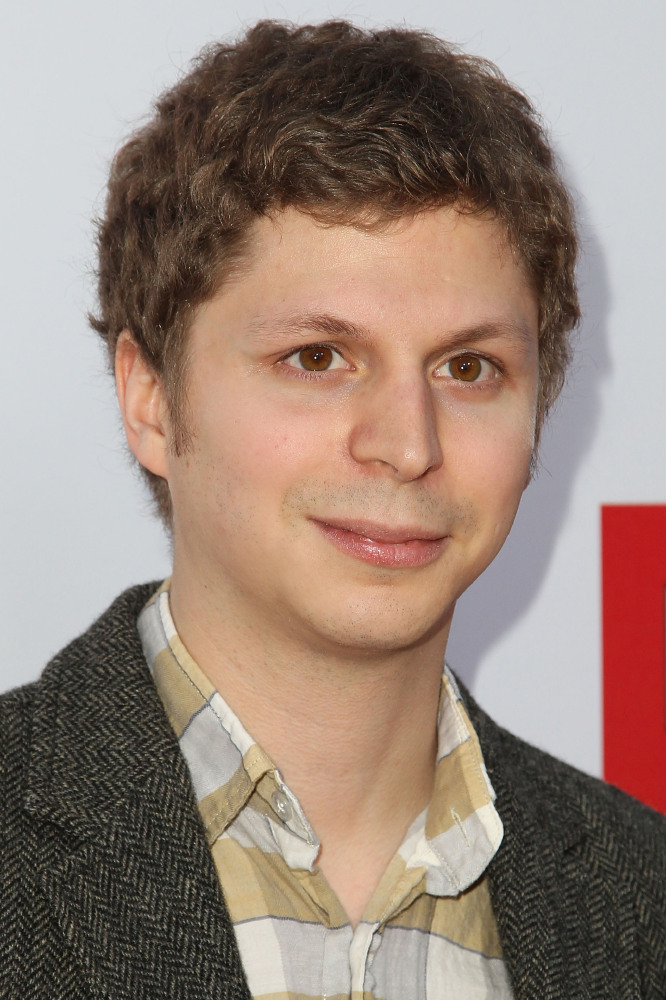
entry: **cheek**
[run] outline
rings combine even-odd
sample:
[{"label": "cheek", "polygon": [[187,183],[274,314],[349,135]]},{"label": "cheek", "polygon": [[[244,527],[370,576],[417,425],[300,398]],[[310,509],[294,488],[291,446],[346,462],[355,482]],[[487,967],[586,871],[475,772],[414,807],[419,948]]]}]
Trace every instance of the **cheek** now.
[{"label": "cheek", "polygon": [[320,465],[330,453],[330,440],[325,440],[326,430],[319,421],[309,420],[307,414],[292,415],[286,408],[282,411],[254,397],[250,408],[245,400],[227,398],[224,404],[210,410],[196,433],[194,446],[199,456],[202,474],[216,498],[216,506],[228,512],[230,507],[238,508],[245,504],[248,512],[271,502],[294,482]]},{"label": "cheek", "polygon": [[[444,442],[448,437],[449,447],[444,446],[444,464],[454,461],[459,474],[470,492],[478,494],[488,508],[496,508],[499,514],[506,506],[515,509],[528,480],[534,444],[535,422],[535,409],[529,399],[526,404],[519,406],[485,405],[448,408],[444,422]],[[513,517],[507,509],[507,515]]]}]

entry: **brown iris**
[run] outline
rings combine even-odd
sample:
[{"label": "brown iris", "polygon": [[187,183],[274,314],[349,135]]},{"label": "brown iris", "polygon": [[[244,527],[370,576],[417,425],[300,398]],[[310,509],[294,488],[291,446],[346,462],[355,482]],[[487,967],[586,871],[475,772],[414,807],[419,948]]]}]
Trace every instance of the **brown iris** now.
[{"label": "brown iris", "polygon": [[456,379],[471,382],[476,381],[482,373],[482,364],[480,359],[474,355],[462,355],[453,359],[449,363],[449,370],[452,377]]},{"label": "brown iris", "polygon": [[331,348],[324,346],[318,345],[304,348],[298,352],[298,357],[301,364],[306,370],[313,371],[322,371],[329,368],[333,360],[333,352]]}]

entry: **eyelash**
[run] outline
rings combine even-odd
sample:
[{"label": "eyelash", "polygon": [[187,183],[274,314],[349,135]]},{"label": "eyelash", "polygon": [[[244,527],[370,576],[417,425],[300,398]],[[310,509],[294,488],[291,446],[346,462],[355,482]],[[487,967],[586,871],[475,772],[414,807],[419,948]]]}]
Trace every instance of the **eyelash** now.
[{"label": "eyelash", "polygon": [[503,376],[505,372],[504,366],[496,359],[473,351],[464,351],[455,355],[438,365],[436,370],[445,367],[462,358],[476,359],[483,364],[489,364],[495,373],[493,378],[482,379],[471,381],[467,381],[463,379],[457,379],[452,376],[443,376],[452,381],[472,386],[481,384],[492,381],[496,378]]},{"label": "eyelash", "polygon": [[331,370],[344,370],[343,368],[335,369],[325,369],[321,371],[312,371],[292,365],[284,364],[289,360],[308,350],[323,349],[329,350],[344,362],[345,360],[341,352],[331,344],[323,342],[315,342],[303,345],[289,352],[278,359],[278,363],[288,369],[299,377],[307,379],[317,379]]},{"label": "eyelash", "polygon": [[[345,360],[341,352],[331,344],[319,341],[303,345],[290,351],[278,359],[278,364],[282,365],[300,378],[308,380],[316,380],[331,371],[340,370],[355,370],[352,368],[324,369],[320,371],[313,371],[293,365],[284,364],[290,359],[297,356],[302,352],[319,348],[331,350],[340,359]],[[444,367],[461,358],[477,358],[480,362],[489,364],[495,371],[497,377],[501,377],[506,373],[504,367],[498,359],[473,351],[461,351],[437,366],[436,370]],[[471,387],[494,381],[491,378],[467,382],[463,379],[457,379],[452,376],[441,376],[442,379]]]}]

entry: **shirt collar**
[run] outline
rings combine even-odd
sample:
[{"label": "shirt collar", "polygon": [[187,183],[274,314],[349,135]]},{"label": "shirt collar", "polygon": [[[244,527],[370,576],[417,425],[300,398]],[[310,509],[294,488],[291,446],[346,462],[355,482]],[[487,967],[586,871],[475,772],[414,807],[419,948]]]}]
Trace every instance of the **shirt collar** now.
[{"label": "shirt collar", "polygon": [[[320,845],[295,795],[283,781],[276,766],[253,739],[186,650],[177,633],[169,608],[169,581],[165,582],[140,613],[138,626],[148,666],[188,767],[209,844],[222,834],[256,791],[268,815],[287,863],[294,868],[313,868]],[[423,869],[427,891],[434,895],[457,895],[479,878],[500,846],[504,829],[494,806],[494,793],[485,768],[481,749],[451,671],[444,666],[438,720],[438,753],[433,794],[428,808],[413,823],[398,852],[409,869]]]}]

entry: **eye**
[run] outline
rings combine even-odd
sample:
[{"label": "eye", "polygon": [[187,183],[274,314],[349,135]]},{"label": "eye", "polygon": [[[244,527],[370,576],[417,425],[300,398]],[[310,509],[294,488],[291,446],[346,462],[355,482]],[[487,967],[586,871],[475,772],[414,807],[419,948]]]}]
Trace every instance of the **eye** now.
[{"label": "eye", "polygon": [[299,349],[282,360],[284,364],[297,369],[310,372],[320,372],[351,367],[336,350],[324,344],[314,344]]},{"label": "eye", "polygon": [[475,354],[468,353],[456,356],[438,368],[434,374],[443,377],[465,382],[478,382],[490,380],[496,378],[498,374],[498,370],[490,361]]}]

